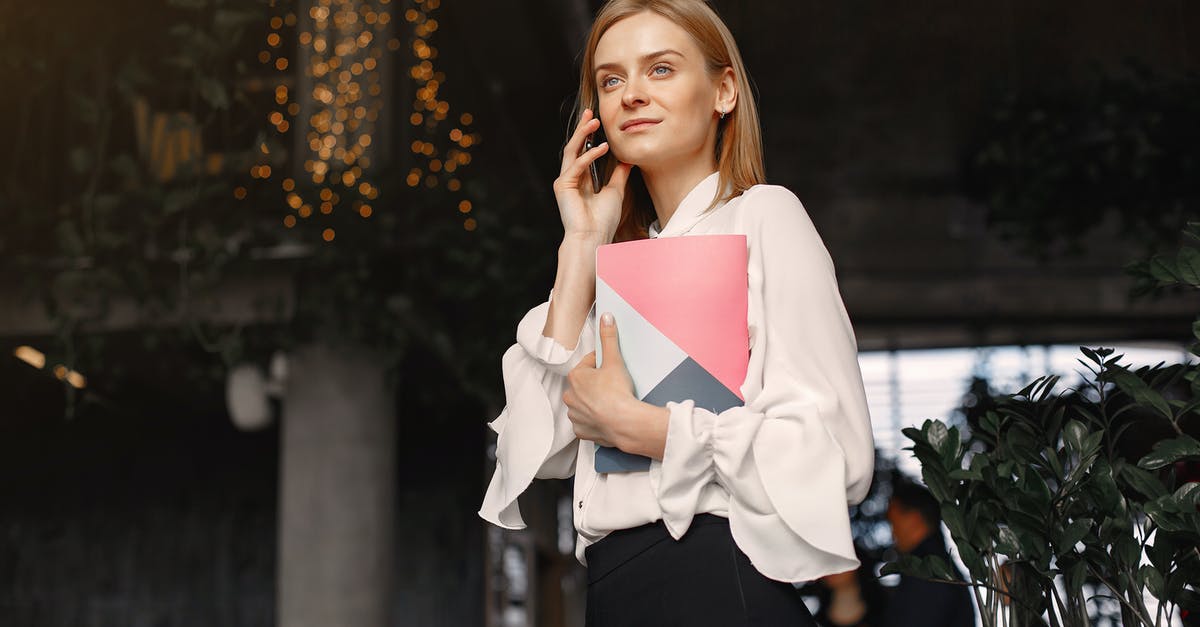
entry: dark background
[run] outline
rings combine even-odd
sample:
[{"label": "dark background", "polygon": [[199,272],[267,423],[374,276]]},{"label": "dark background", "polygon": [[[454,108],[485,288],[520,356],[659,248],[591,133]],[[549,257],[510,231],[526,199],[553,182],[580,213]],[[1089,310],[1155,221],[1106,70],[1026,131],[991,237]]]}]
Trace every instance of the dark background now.
[{"label": "dark background", "polygon": [[[271,19],[299,5],[262,2],[240,6],[262,17],[208,55],[204,73],[231,94],[224,108],[197,96],[199,82],[165,62],[182,47],[172,25],[204,22],[223,2],[18,3],[5,0],[0,30],[0,79],[9,148],[0,160],[0,625],[264,625],[274,623],[279,428],[241,433],[225,414],[223,384],[227,367],[311,340],[316,330],[332,323],[356,341],[379,345],[398,384],[400,538],[396,624],[482,625],[484,524],[475,516],[489,472],[486,425],[503,405],[499,360],[524,312],[544,299],[552,283],[560,225],[551,192],[578,75],[576,65],[595,0],[447,1],[431,12],[441,26],[431,37],[452,119],[469,110],[480,138],[460,192],[405,188],[404,174],[419,164],[407,147],[427,131],[407,123],[414,88],[402,14],[412,2],[392,0],[401,48],[394,54],[378,178],[377,227],[337,222],[339,240],[321,248],[318,226],[285,230],[282,193],[234,168],[173,182],[131,184],[105,169],[96,186],[115,197],[104,237],[73,244],[62,225],[83,223],[93,170],[72,166],[75,148],[94,146],[100,127],[110,131],[102,161],[136,153],[130,96],[119,81],[128,58],[137,60],[143,76],[127,84],[158,108],[193,111],[205,124],[206,149],[250,154],[269,128],[270,90],[253,85],[280,77],[254,60]],[[1185,217],[1197,217],[1196,84],[1200,6],[1184,1],[824,2],[757,0],[713,2],[736,36],[755,86],[763,124],[768,179],[799,195],[830,250],[862,350],[1128,340],[1180,341],[1196,309],[1187,301],[1129,302],[1122,264],[1173,245]],[[284,313],[223,316],[207,303],[180,298],[184,286],[216,289],[238,281],[281,287],[291,304]],[[29,343],[90,376],[83,393],[7,355]],[[184,279],[178,261],[145,252],[158,241],[195,252]],[[316,245],[316,252],[268,261],[249,252],[289,244]],[[167,212],[172,192],[202,185],[201,202]],[[108,125],[97,124],[81,94],[108,113]],[[456,207],[463,198],[473,201],[471,231]],[[253,243],[226,255],[222,244],[236,239]],[[250,189],[244,202],[231,196],[238,185]]]}]

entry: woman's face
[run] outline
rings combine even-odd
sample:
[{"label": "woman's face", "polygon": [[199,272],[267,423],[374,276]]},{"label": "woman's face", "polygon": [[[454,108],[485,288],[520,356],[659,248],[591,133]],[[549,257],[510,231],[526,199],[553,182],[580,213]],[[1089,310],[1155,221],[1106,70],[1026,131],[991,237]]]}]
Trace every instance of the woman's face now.
[{"label": "woman's face", "polygon": [[[595,53],[594,78],[598,95],[598,114],[612,153],[619,160],[646,168],[675,164],[693,159],[712,159],[712,147],[715,143],[715,117],[718,104],[718,81],[709,75],[700,51],[688,33],[663,16],[647,11],[622,19],[611,26],[599,40]],[[630,124],[642,118],[649,122]]]}]

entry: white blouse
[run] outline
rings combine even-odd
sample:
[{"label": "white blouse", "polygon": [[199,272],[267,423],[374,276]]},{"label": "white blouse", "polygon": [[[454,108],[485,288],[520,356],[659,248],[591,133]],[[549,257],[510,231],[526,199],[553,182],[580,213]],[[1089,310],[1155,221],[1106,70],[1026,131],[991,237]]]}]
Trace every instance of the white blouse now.
[{"label": "white blouse", "polygon": [[764,576],[784,582],[802,582],[857,567],[846,506],[862,502],[871,483],[874,457],[872,431],[857,353],[857,342],[837,285],[834,265],[806,210],[791,190],[775,185],[756,185],[708,213],[702,213],[717,193],[718,175],[715,171],[692,188],[661,232],[655,222],[648,231],[651,237],[744,233],[748,242],[748,325],[751,354],[746,378],[740,389],[746,404],[716,414],[695,406],[691,400],[666,403],[670,415],[663,459],[651,461],[649,471],[599,474],[594,471],[594,442],[576,438],[562,398],[568,372],[595,348],[596,307],[588,315],[573,351],[542,335],[550,301],[532,308],[518,324],[516,341],[501,359],[507,406],[489,426],[498,434],[495,471],[478,514],[487,521],[510,530],[525,528],[516,499],[535,478],[575,478],[573,505],[577,559],[586,566],[584,549],[612,531],[661,520],[676,541],[687,531],[695,514],[707,512],[728,518],[734,541]]}]

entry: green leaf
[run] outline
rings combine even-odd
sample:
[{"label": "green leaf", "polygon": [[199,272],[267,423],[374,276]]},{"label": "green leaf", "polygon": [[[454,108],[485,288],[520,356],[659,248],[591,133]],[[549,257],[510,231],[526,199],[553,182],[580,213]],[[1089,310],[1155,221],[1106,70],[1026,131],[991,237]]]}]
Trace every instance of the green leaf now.
[{"label": "green leaf", "polygon": [[1064,476],[1064,470],[1061,461],[1058,456],[1056,450],[1052,447],[1048,446],[1043,449],[1042,457],[1047,461],[1049,468],[1053,471],[1055,478],[1061,481]]},{"label": "green leaf", "polygon": [[954,539],[967,538],[967,531],[965,526],[961,509],[953,504],[949,503],[943,505],[941,508],[942,519]]},{"label": "green leaf", "polygon": [[958,546],[960,558],[965,566],[967,567],[970,578],[975,581],[986,580],[989,570],[979,553],[973,546],[963,543],[959,543]]},{"label": "green leaf", "polygon": [[1177,511],[1185,513],[1195,513],[1197,507],[1200,507],[1200,482],[1189,482],[1181,486],[1172,496],[1177,508]]},{"label": "green leaf", "polygon": [[1157,410],[1168,419],[1174,418],[1169,405],[1162,395],[1147,385],[1141,378],[1127,370],[1121,369],[1112,372],[1112,376],[1114,383],[1137,403],[1149,406]]},{"label": "green leaf", "polygon": [[1090,487],[1096,503],[1105,513],[1114,513],[1121,508],[1123,497],[1114,479],[1111,468],[1105,460],[1099,460],[1094,465],[1090,482]]},{"label": "green leaf", "polygon": [[921,462],[922,470],[936,471],[943,474],[945,471],[942,465],[942,461],[940,457],[931,447],[923,445],[916,445],[912,447],[913,455]]},{"label": "green leaf", "polygon": [[920,558],[912,555],[905,554],[898,557],[895,561],[886,563],[880,568],[881,575],[897,574],[916,577],[924,579],[928,579],[931,575],[928,564]]},{"label": "green leaf", "polygon": [[1042,449],[1042,458],[1046,460],[1046,463],[1054,473],[1055,479],[1062,480],[1063,471],[1062,468],[1062,460],[1058,458],[1058,452],[1052,447],[1046,447]]},{"label": "green leaf", "polygon": [[1041,560],[1050,554],[1050,541],[1047,535],[1047,529],[1045,525],[1039,525],[1035,527],[1018,526],[1014,525],[1013,528],[1020,540],[1019,547],[1023,556],[1036,560]]},{"label": "green leaf", "polygon": [[967,469],[960,468],[950,472],[949,478],[961,481],[973,481],[980,482],[984,481],[983,470],[989,463],[985,455],[981,453],[976,453],[972,456]]},{"label": "green leaf", "polygon": [[946,477],[939,468],[927,465],[923,465],[922,470],[922,477],[931,494],[937,499],[939,503],[953,503],[953,497],[950,484]]},{"label": "green leaf", "polygon": [[1147,270],[1153,278],[1157,279],[1161,285],[1168,285],[1178,283],[1179,279],[1175,273],[1173,268],[1173,264],[1168,265],[1167,261],[1161,256],[1154,256],[1147,264]]},{"label": "green leaf", "polygon": [[941,451],[949,434],[947,427],[942,421],[927,420],[923,426],[922,430],[925,434],[928,442],[935,450]]},{"label": "green leaf", "polygon": [[936,555],[930,555],[925,558],[927,567],[930,573],[936,578],[948,580],[956,579],[951,570],[949,565],[943,557]]},{"label": "green leaf", "polygon": [[1050,413],[1045,419],[1042,426],[1042,433],[1048,436],[1047,443],[1053,444],[1057,444],[1058,435],[1061,431],[1063,427],[1066,409],[1066,405],[1059,402],[1062,398],[1056,398],[1053,402],[1058,405],[1056,410]]},{"label": "green leaf", "polygon": [[938,449],[944,465],[948,468],[961,468],[961,463],[960,456],[962,448],[962,443],[960,431],[957,427],[952,427],[948,429],[947,435]]},{"label": "green leaf", "polygon": [[1167,495],[1167,489],[1158,477],[1152,473],[1148,471],[1130,464],[1127,464],[1122,467],[1120,473],[1131,486],[1140,493],[1149,499],[1154,499]]},{"label": "green leaf", "polygon": [[1192,286],[1200,286],[1200,251],[1194,248],[1186,247],[1179,251],[1177,261],[1176,274],[1182,282],[1186,283]]},{"label": "green leaf", "polygon": [[982,481],[982,476],[977,469],[967,468],[965,469],[957,469],[950,472],[948,476],[951,479],[961,481]]},{"label": "green leaf", "polygon": [[880,576],[894,575],[902,575],[907,573],[901,567],[901,563],[898,561],[884,563],[880,568]]},{"label": "green leaf", "polygon": [[1037,512],[1041,514],[1048,512],[1053,497],[1048,486],[1040,473],[1034,469],[1027,473],[1025,482],[1026,490],[1024,496],[1031,502],[1035,503]]},{"label": "green leaf", "polygon": [[1194,581],[1200,580],[1200,571],[1196,572],[1184,572],[1183,569],[1178,569],[1164,576],[1163,593],[1163,598],[1170,599],[1176,599],[1184,587]]},{"label": "green leaf", "polygon": [[1133,521],[1126,511],[1118,515],[1113,515],[1105,516],[1102,526],[1102,535],[1110,540],[1123,533],[1127,534],[1132,532],[1133,526]]},{"label": "green leaf", "polygon": [[1040,448],[1039,440],[1032,428],[1023,423],[1016,423],[1006,432],[1004,440],[1007,450],[1022,463],[1018,468],[1022,468],[1027,465],[1038,464],[1042,462],[1039,452]]},{"label": "green leaf", "polygon": [[1095,453],[1081,459],[1074,468],[1068,472],[1067,481],[1067,487],[1071,487],[1076,483],[1082,480],[1088,470],[1098,457]]},{"label": "green leaf", "polygon": [[1056,385],[1060,378],[1058,375],[1046,375],[1035,380],[1040,385],[1033,391],[1037,401],[1041,401],[1048,397]]},{"label": "green leaf", "polygon": [[993,521],[998,517],[993,513],[1000,510],[994,503],[974,503],[969,507],[966,522],[966,527],[969,533],[970,545],[977,547],[991,546],[990,530],[986,525],[980,524],[980,519]]},{"label": "green leaf", "polygon": [[1083,440],[1087,433],[1087,427],[1081,422],[1072,418],[1065,426],[1063,432],[1063,439],[1069,451],[1080,454],[1083,450]]},{"label": "green leaf", "polygon": [[1151,565],[1146,564],[1140,567],[1137,572],[1137,578],[1140,587],[1145,587],[1156,599],[1161,599],[1163,591],[1163,574]]},{"label": "green leaf", "polygon": [[1184,589],[1177,594],[1174,600],[1178,603],[1179,607],[1190,612],[1200,612],[1200,592],[1194,590]]},{"label": "green leaf", "polygon": [[1147,516],[1157,525],[1163,530],[1172,531],[1183,531],[1185,528],[1180,517],[1173,510],[1173,504],[1171,501],[1171,496],[1167,495],[1149,502],[1145,504],[1144,510]]},{"label": "green leaf", "polygon": [[1155,470],[1180,461],[1189,461],[1200,460],[1200,442],[1194,438],[1185,434],[1172,439],[1164,440],[1157,442],[1152,451],[1141,459],[1138,463],[1139,467],[1150,470]]},{"label": "green leaf", "polygon": [[997,531],[996,548],[997,552],[1008,556],[1011,558],[1017,558],[1020,551],[1020,542],[1014,531],[1008,527],[1002,527]]},{"label": "green leaf", "polygon": [[[999,432],[1000,416],[993,410],[988,410],[982,418],[980,422],[982,429],[989,434],[995,435]],[[1200,338],[1200,320],[1196,322],[1197,328],[1197,337]]]},{"label": "green leaf", "polygon": [[1088,562],[1084,560],[1080,560],[1072,565],[1066,574],[1066,583],[1068,591],[1081,590],[1082,586],[1086,579]]},{"label": "green leaf", "polygon": [[1013,396],[1018,397],[1031,398],[1034,394],[1033,390],[1034,390],[1042,379],[1039,377],[1014,394]]},{"label": "green leaf", "polygon": [[1062,529],[1061,535],[1058,540],[1058,554],[1073,552],[1075,545],[1084,539],[1091,529],[1094,521],[1089,518],[1081,518],[1072,522]]},{"label": "green leaf", "polygon": [[1146,552],[1151,563],[1158,569],[1164,572],[1168,571],[1174,556],[1177,547],[1170,534],[1162,530],[1160,530],[1155,533],[1153,545],[1147,545]]},{"label": "green leaf", "polygon": [[1142,551],[1141,546],[1133,536],[1126,534],[1118,537],[1115,546],[1118,556],[1126,565],[1135,566],[1139,563]]},{"label": "green leaf", "polygon": [[1104,435],[1104,431],[1096,431],[1086,436],[1082,443],[1082,455],[1090,455],[1098,452]]}]

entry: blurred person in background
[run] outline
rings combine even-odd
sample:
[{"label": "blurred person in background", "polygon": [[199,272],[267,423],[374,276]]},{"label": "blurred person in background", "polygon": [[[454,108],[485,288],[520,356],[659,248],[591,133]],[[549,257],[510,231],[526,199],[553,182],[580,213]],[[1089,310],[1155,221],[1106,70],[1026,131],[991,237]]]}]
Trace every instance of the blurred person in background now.
[{"label": "blurred person in background", "polygon": [[975,614],[965,577],[955,564],[948,553],[941,529],[940,507],[936,499],[925,488],[910,482],[896,482],[887,511],[887,518],[891,527],[895,548],[899,553],[921,557],[936,555],[944,558],[957,579],[965,585],[931,581],[904,574],[900,575],[900,583],[888,595],[884,627],[975,627]]}]

